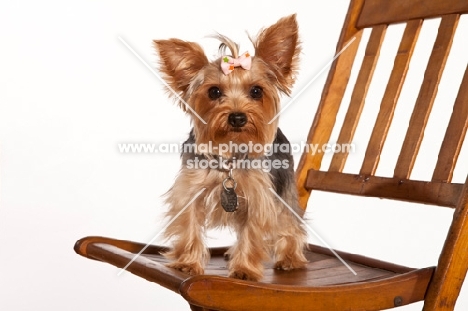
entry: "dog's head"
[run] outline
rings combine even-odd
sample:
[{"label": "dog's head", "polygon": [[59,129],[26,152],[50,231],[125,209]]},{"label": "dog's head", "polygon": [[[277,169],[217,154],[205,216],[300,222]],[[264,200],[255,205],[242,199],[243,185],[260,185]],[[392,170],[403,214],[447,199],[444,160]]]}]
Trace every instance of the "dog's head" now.
[{"label": "dog's head", "polygon": [[[160,69],[169,87],[180,97],[176,99],[183,110],[192,115],[196,144],[211,144],[215,147],[220,144],[271,144],[275,138],[278,122],[276,116],[280,110],[280,93],[289,94],[294,83],[299,58],[300,46],[296,16],[292,15],[283,18],[273,25],[261,31],[253,42],[255,50],[254,56],[247,52],[240,54],[238,45],[224,36],[216,36],[221,42],[221,51],[229,50],[231,55],[222,55],[214,61],[209,61],[199,44],[178,39],[156,40],[154,42],[160,61]],[[254,152],[250,156],[259,155]]]}]

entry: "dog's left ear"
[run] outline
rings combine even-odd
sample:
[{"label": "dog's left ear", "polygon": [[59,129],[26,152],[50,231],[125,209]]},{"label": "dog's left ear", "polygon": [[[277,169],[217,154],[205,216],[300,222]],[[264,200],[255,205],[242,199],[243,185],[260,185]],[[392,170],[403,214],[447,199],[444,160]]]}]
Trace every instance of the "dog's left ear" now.
[{"label": "dog's left ear", "polygon": [[[160,70],[162,71],[164,79],[172,90],[184,98],[187,94],[192,79],[208,64],[208,60],[205,55],[201,46],[193,42],[189,42],[178,39],[171,39],[167,40],[154,40],[154,46],[160,58]],[[179,103],[182,109],[186,112],[186,107]]]},{"label": "dog's left ear", "polygon": [[295,80],[295,73],[297,69],[299,61],[300,43],[298,33],[298,25],[296,19],[296,13],[281,19],[275,24],[261,31],[258,36],[255,44],[256,56],[262,59],[270,68],[275,74],[279,89],[289,95]]}]

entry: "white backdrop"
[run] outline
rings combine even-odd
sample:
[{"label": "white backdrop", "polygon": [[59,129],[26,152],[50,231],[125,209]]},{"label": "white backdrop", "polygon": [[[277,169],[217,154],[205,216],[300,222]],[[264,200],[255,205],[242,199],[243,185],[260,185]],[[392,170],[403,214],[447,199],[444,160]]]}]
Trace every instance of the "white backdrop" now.
[{"label": "white backdrop", "polygon": [[[116,145],[126,142],[176,143],[184,140],[190,128],[189,118],[167,99],[160,82],[117,38],[122,37],[153,67],[156,59],[151,44],[151,40],[174,37],[200,42],[211,59],[216,54],[217,41],[204,37],[217,31],[241,42],[241,51],[251,49],[245,31],[253,34],[285,15],[297,13],[303,45],[301,72],[295,89],[297,93],[332,58],[348,4],[347,0],[319,1],[237,1],[230,3],[219,1],[136,1],[126,4],[114,1],[3,1],[0,5],[0,169],[1,176],[0,239],[0,310],[188,310],[187,304],[175,294],[128,273],[117,277],[117,268],[80,257],[73,252],[74,241],[89,234],[147,242],[160,230],[163,207],[161,196],[170,187],[179,168],[179,156],[175,154],[120,154]],[[365,200],[316,192],[312,196],[307,215],[310,224],[332,247],[414,267],[435,266],[453,211],[449,209],[372,199]],[[326,70],[281,117],[280,126],[293,143],[305,139],[318,103],[326,74]],[[448,65],[451,72],[445,75],[435,107],[436,112],[429,125],[437,120],[447,122],[458,83],[468,58],[468,51],[458,35],[454,44],[460,51]],[[402,119],[392,127],[391,136],[404,131],[430,50],[423,45],[417,49],[421,66],[412,67],[408,76],[417,80],[403,91],[403,98],[395,114]],[[372,85],[363,118],[369,118],[368,127],[372,125],[394,55],[382,53],[389,58],[375,72],[383,81]],[[443,134],[439,126],[429,128],[421,152],[422,156],[439,147]],[[413,177],[429,179],[437,154],[418,161]],[[350,156],[346,172],[358,168],[365,149],[365,140],[355,140],[356,152]],[[454,179],[462,183],[466,178],[468,149],[464,147]],[[465,284],[455,310],[468,310],[468,288]],[[209,237],[210,245],[226,245],[231,240],[228,233]],[[382,158],[392,164],[399,146],[389,145]],[[384,44],[397,43],[403,27],[396,27]],[[379,173],[384,176],[392,174],[393,165],[379,167]],[[438,29],[435,21],[426,24],[423,33]],[[413,304],[400,310],[420,310],[423,304]],[[467,20],[463,19],[460,25],[466,38]],[[427,46],[432,46],[433,37],[428,37]],[[310,242],[318,242],[311,235]],[[366,129],[360,126],[358,134]]]}]

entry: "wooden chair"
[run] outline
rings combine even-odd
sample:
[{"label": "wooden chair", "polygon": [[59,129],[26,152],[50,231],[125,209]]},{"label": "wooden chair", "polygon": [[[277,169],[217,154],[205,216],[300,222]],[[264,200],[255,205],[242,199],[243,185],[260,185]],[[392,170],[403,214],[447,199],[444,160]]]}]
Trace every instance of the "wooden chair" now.
[{"label": "wooden chair", "polygon": [[[306,252],[309,263],[306,270],[286,272],[267,267],[263,282],[252,282],[227,278],[226,262],[223,256],[226,248],[211,249],[212,258],[206,270],[206,275],[190,276],[164,266],[163,247],[149,246],[126,270],[182,295],[195,310],[378,310],[396,307],[424,300],[424,310],[453,310],[468,267],[468,181],[463,184],[451,183],[452,175],[468,126],[468,69],[464,74],[431,181],[410,180],[410,176],[421,142],[460,16],[468,11],[468,2],[464,0],[352,0],[337,47],[338,52],[351,40],[355,40],[332,65],[324,89],[317,113],[308,137],[308,143],[322,145],[329,141],[364,29],[371,28],[371,33],[346,115],[338,139],[338,143],[350,143],[353,139],[386,30],[393,23],[407,23],[405,28],[361,168],[357,174],[342,173],[348,155],[344,153],[335,154],[327,171],[320,170],[324,153],[303,154],[297,172],[297,180],[301,204],[305,208],[312,189],[363,196],[378,197],[455,208],[454,216],[437,267],[414,269],[351,254],[337,252],[358,274],[352,274],[328,249],[312,245]],[[377,177],[375,173],[419,33],[424,19],[441,17],[440,26],[396,166],[393,177]],[[75,251],[85,257],[106,262],[122,268],[146,245],[133,242],[99,237],[87,237],[76,242]]]}]

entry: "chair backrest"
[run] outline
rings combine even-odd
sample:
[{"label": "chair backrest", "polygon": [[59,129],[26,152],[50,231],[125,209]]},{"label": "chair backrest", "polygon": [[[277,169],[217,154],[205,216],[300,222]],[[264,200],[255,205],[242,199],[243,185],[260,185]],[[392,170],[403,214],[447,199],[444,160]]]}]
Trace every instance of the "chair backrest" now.
[{"label": "chair backrest", "polygon": [[[375,120],[360,120],[374,124],[360,170],[352,174],[343,172],[349,152],[334,153],[328,170],[321,167],[324,153],[303,153],[296,174],[301,206],[305,209],[312,189],[349,194],[393,199],[456,208],[454,219],[445,245],[440,258],[438,268],[429,289],[425,310],[449,310],[454,305],[468,266],[468,258],[465,254],[468,244],[468,183],[452,183],[452,177],[465,137],[468,125],[468,68],[466,63],[458,64],[465,70],[461,81],[450,81],[460,86],[453,105],[453,109],[430,181],[411,180],[411,176],[447,60],[449,56],[461,14],[468,13],[468,0],[352,0],[337,46],[337,52],[343,51],[331,67],[314,120],[307,139],[309,144],[323,146],[329,142],[348,83],[365,28],[371,30],[362,61],[352,92],[348,108],[336,142],[339,145],[352,143],[363,109],[387,30],[391,25],[406,23],[405,28],[394,59],[394,63],[380,105],[380,109]],[[410,64],[424,21],[436,17],[440,17],[440,23],[419,91],[392,177],[381,177],[375,175]],[[448,278],[451,282],[442,282]]]}]

